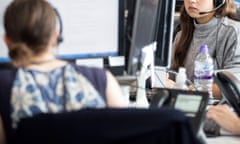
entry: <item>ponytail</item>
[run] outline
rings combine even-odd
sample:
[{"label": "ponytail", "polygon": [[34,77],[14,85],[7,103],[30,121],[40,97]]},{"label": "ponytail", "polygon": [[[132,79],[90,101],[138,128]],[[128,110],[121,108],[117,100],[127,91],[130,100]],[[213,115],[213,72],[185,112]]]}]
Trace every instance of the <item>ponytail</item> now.
[{"label": "ponytail", "polygon": [[23,67],[27,65],[28,63],[29,65],[29,60],[32,56],[32,52],[28,47],[26,44],[22,43],[16,43],[12,44],[9,48],[9,55],[11,59],[13,65],[17,67]]}]

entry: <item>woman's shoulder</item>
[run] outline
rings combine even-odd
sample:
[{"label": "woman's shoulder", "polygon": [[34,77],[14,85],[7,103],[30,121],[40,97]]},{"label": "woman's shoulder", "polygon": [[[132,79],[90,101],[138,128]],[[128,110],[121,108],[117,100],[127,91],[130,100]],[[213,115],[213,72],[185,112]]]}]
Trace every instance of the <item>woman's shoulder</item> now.
[{"label": "woman's shoulder", "polygon": [[9,69],[6,69],[0,70],[0,74],[1,78],[0,85],[5,85],[5,84],[10,82],[11,83],[15,78],[17,71],[17,69],[13,68]]},{"label": "woman's shoulder", "polygon": [[100,75],[104,74],[104,75],[106,74],[106,70],[102,68],[87,66],[82,65],[78,65],[74,63],[70,63],[70,65],[74,67],[76,71],[81,73],[85,75]]},{"label": "woman's shoulder", "polygon": [[240,31],[240,21],[234,20],[228,17],[223,17],[222,20],[222,25],[229,29],[230,28],[234,28],[232,29],[238,32]]},{"label": "woman's shoulder", "polygon": [[74,63],[70,63],[71,67],[72,65],[76,71],[81,74],[89,80],[100,93],[100,94],[104,96],[104,98],[106,97],[105,94],[105,92],[107,84],[107,75],[106,70],[102,68],[92,67],[80,65],[78,65]]},{"label": "woman's shoulder", "polygon": [[106,70],[102,68],[93,67],[89,66],[78,65],[74,63],[70,63],[71,67],[72,65],[76,71],[84,76],[89,80],[95,85],[102,84],[106,84],[107,79]]}]

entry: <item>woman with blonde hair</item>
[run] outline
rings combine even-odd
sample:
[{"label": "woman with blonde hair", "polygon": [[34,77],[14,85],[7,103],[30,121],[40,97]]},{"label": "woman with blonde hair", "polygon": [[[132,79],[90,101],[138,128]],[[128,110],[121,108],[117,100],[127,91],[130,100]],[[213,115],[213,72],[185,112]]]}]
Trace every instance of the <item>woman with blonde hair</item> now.
[{"label": "woman with blonde hair", "polygon": [[56,21],[57,17],[55,9],[45,0],[13,0],[7,8],[4,15],[4,21],[5,35],[4,39],[7,45],[12,64],[15,66],[15,69],[5,70],[0,71],[1,78],[0,83],[0,143],[2,144],[6,142],[10,143],[14,140],[13,135],[21,119],[34,116],[43,113],[59,113],[79,110],[83,108],[127,107],[127,104],[122,97],[120,88],[117,82],[110,72],[102,69],[81,66],[59,59],[55,57],[54,50],[57,45],[59,34]]}]

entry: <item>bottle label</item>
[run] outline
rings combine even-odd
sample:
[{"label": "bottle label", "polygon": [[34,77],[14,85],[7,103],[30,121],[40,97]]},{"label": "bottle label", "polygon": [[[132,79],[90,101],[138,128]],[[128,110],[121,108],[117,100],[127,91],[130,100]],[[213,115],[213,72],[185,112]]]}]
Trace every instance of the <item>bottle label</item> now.
[{"label": "bottle label", "polygon": [[206,80],[214,78],[213,77],[213,65],[211,64],[207,64],[197,63],[195,64],[194,77],[196,79],[206,79]]}]

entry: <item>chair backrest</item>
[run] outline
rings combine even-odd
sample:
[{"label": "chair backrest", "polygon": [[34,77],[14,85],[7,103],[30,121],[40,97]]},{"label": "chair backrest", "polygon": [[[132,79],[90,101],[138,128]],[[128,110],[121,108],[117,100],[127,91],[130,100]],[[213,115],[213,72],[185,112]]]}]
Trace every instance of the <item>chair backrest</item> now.
[{"label": "chair backrest", "polygon": [[35,116],[34,117],[21,120],[16,131],[15,140],[16,143],[33,144],[76,144],[85,143],[90,144],[94,143],[101,144],[156,144],[160,143],[163,144],[195,144],[199,142],[192,131],[188,120],[182,112],[176,110],[163,108],[159,109],[84,109],[79,111],[56,114],[43,114]]}]

